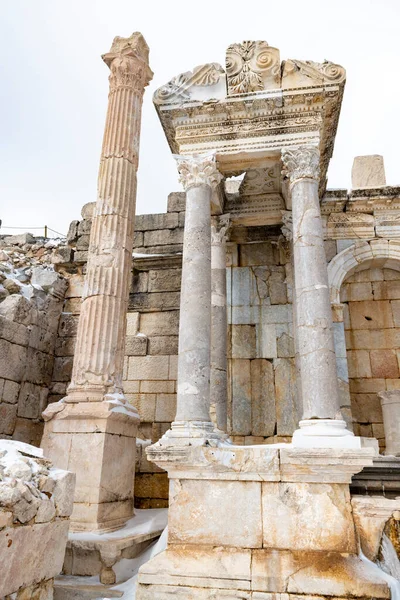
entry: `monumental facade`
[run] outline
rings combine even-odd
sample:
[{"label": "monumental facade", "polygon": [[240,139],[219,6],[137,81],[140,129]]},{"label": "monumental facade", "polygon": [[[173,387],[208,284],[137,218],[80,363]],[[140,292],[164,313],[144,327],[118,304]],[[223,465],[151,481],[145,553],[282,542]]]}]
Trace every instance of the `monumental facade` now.
[{"label": "monumental facade", "polygon": [[[140,569],[138,599],[236,598],[270,600],[271,595],[390,598],[390,581],[359,555],[359,543],[367,559],[379,559],[384,530],[398,549],[397,518],[400,508],[400,444],[400,187],[386,185],[382,156],[356,157],[353,167],[351,190],[327,188],[327,172],[334,145],[345,83],[345,71],[340,65],[292,59],[281,62],[279,50],[262,41],[247,41],[227,48],[225,67],[213,62],[179,75],[155,92],[154,103],[176,164],[183,190],[169,194],[167,213],[135,216],[135,181],[138,158],[141,100],[150,76],[147,45],[138,33],[129,38],[116,38],[110,52],[103,57],[111,71],[109,105],[100,166],[98,201],[84,206],[81,220],[72,221],[67,240],[48,256],[58,276],[47,287],[55,314],[43,348],[46,325],[39,341],[23,332],[37,323],[38,291],[28,300],[7,282],[11,278],[13,253],[35,254],[27,240],[2,240],[3,258],[9,269],[0,306],[1,343],[23,361],[47,353],[53,369],[37,382],[31,374],[2,367],[4,436],[39,444],[43,427],[38,407],[45,409],[44,452],[57,466],[77,473],[71,531],[89,537],[121,529],[138,508],[168,507],[168,548]],[[124,554],[92,545],[84,557],[71,536],[64,571],[74,575],[99,574],[103,584],[114,583],[113,566]],[[363,496],[370,489],[381,496]],[[155,530],[141,544],[160,534]],[[53,293],[56,280],[62,292]]]}]

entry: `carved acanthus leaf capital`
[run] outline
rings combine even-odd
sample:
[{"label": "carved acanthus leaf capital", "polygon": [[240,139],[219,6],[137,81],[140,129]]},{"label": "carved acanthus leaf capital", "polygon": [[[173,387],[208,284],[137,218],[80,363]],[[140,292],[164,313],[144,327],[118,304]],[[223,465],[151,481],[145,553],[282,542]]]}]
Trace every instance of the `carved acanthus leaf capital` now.
[{"label": "carved acanthus leaf capital", "polygon": [[111,72],[109,78],[111,92],[120,87],[128,87],[141,92],[146,85],[151,81],[153,74],[148,63],[149,53],[149,49],[141,33],[135,32],[129,38],[115,37],[110,51],[102,56],[103,60],[109,67]]},{"label": "carved acanthus leaf capital", "polygon": [[173,155],[177,162],[180,181],[186,191],[192,187],[203,185],[207,185],[214,189],[218,185],[223,178],[216,165],[215,154],[213,153],[208,155],[197,155],[187,156]]},{"label": "carved acanthus leaf capital", "polygon": [[230,214],[224,214],[224,215],[212,217],[211,228],[211,238],[212,244],[220,244],[227,241],[227,238],[232,225],[230,217]]},{"label": "carved acanthus leaf capital", "polygon": [[310,178],[318,181],[320,174],[320,154],[318,148],[311,146],[300,146],[296,148],[290,148],[282,150],[282,160],[284,168],[282,172],[283,175],[288,177],[292,185],[297,179]]}]

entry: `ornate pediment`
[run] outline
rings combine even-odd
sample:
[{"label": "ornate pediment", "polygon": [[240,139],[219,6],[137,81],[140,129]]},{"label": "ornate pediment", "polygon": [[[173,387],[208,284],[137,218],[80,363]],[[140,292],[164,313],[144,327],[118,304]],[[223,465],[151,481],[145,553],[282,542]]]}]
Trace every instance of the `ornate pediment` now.
[{"label": "ornate pediment", "polygon": [[226,66],[228,95],[241,94],[245,94],[270,89],[275,89],[280,87],[280,54],[278,49],[270,47],[266,41],[245,41],[241,43],[236,43],[229,46],[226,53]]},{"label": "ornate pediment", "polygon": [[329,83],[344,83],[346,78],[346,72],[344,68],[338,65],[328,61],[321,63],[310,61],[303,61],[295,59],[290,59],[283,62],[282,67],[282,89],[295,88],[313,85],[323,85]]},{"label": "ornate pediment", "polygon": [[183,101],[198,100],[203,101],[220,96],[225,96],[225,72],[221,65],[217,63],[209,63],[194,68],[193,71],[188,71],[177,76],[156,91],[153,98],[154,104],[172,104],[179,103]]}]

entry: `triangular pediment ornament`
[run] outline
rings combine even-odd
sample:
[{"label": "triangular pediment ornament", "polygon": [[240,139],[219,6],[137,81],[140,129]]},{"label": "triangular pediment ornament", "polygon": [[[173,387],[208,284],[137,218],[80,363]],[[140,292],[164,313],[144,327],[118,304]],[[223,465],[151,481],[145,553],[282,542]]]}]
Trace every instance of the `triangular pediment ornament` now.
[{"label": "triangular pediment ornament", "polygon": [[217,63],[209,63],[195,67],[192,72],[190,71],[180,74],[158,89],[154,95],[154,104],[163,104],[192,100],[191,88],[198,87],[210,87],[218,85],[222,77],[225,81],[225,72],[221,65]]},{"label": "triangular pediment ornament", "polygon": [[282,88],[293,88],[300,87],[314,83],[322,85],[329,83],[343,83],[346,78],[346,70],[341,66],[328,61],[321,63],[310,61],[303,61],[295,59],[289,59],[283,62],[282,75]]}]

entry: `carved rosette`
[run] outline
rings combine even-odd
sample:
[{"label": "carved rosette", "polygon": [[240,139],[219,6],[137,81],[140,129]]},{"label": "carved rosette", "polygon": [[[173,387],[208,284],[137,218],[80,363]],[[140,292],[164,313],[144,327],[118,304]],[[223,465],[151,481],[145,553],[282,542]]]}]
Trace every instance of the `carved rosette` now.
[{"label": "carved rosette", "polygon": [[320,154],[318,148],[311,146],[301,146],[293,149],[289,148],[282,151],[282,160],[284,167],[282,174],[289,178],[291,185],[293,185],[297,180],[307,178],[319,181],[320,171]]},{"label": "carved rosette", "polygon": [[213,245],[220,244],[227,241],[227,239],[231,226],[230,214],[225,214],[218,217],[212,217],[211,228],[211,241]]},{"label": "carved rosette", "polygon": [[186,192],[189,188],[203,185],[207,185],[214,189],[218,185],[223,178],[216,165],[215,154],[214,153],[207,155],[196,155],[185,157],[178,155],[174,156],[177,162],[180,181]]}]

